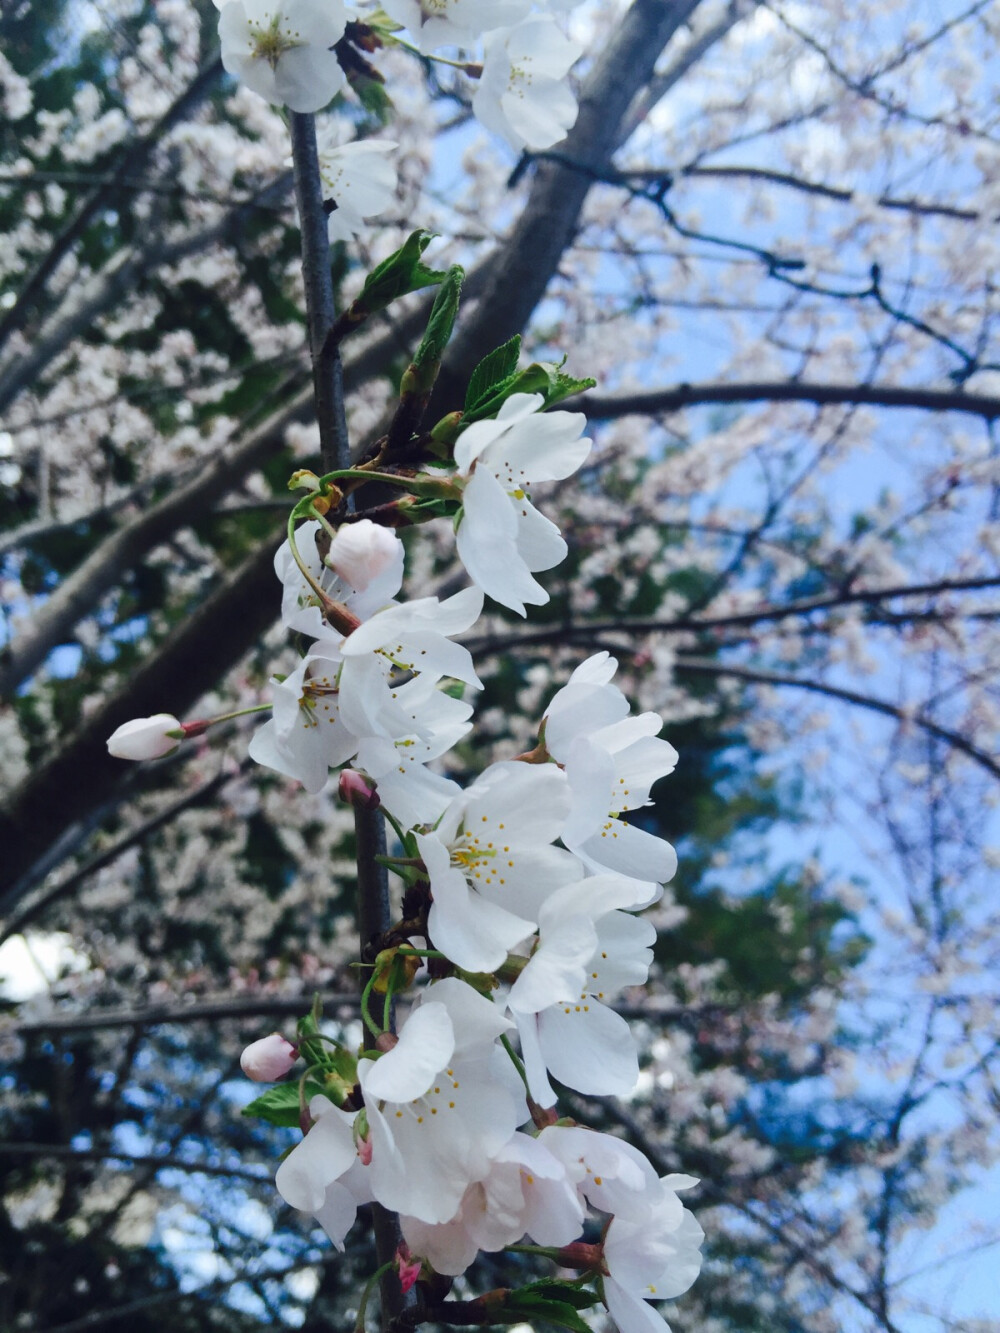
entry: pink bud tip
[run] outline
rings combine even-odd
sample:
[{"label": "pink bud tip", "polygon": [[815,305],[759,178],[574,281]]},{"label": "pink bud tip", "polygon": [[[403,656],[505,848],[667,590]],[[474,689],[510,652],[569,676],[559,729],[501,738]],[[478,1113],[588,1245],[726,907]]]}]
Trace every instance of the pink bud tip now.
[{"label": "pink bud tip", "polygon": [[368,1139],[359,1139],[357,1142],[357,1153],[362,1165],[367,1166],[371,1164],[373,1152],[373,1146],[370,1138]]},{"label": "pink bud tip", "polygon": [[240,1062],[242,1070],[251,1080],[259,1082],[273,1082],[287,1074],[298,1057],[298,1049],[280,1034],[276,1032],[249,1045],[242,1053]]},{"label": "pink bud tip", "polygon": [[344,769],[340,775],[338,793],[341,800],[359,809],[373,810],[379,807],[380,799],[374,785],[360,773],[350,769]]},{"label": "pink bud tip", "polygon": [[422,1265],[420,1261],[413,1259],[408,1248],[404,1243],[399,1246],[395,1257],[402,1291],[404,1294],[410,1290],[420,1276]]}]

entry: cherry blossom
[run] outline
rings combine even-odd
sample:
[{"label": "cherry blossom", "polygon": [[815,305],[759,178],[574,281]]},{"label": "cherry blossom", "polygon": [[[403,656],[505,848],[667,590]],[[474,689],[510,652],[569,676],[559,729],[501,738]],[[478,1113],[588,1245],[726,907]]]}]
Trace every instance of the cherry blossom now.
[{"label": "cherry blossom", "polygon": [[[337,129],[331,125],[318,133],[318,147],[320,170],[325,196],[336,205],[328,220],[329,241],[346,240],[362,231],[366,220],[384,212],[393,201],[397,186],[397,172],[387,156],[399,146],[390,140],[368,139],[337,145]],[[350,532],[352,524],[341,529],[341,533]]]},{"label": "cherry blossom", "polygon": [[646,981],[657,931],[651,924],[618,909],[636,906],[637,882],[616,876],[596,876],[552,893],[539,912],[539,944],[512,988],[507,1002],[518,1026],[527,1077],[533,1098],[542,1106],[554,1106],[556,1099],[545,1070],[565,1085],[590,1095],[626,1095],[634,1089],[639,1073],[635,1045],[628,1023],[605,1004],[626,985],[639,985]]},{"label": "cherry blossom", "polygon": [[219,30],[224,67],[267,101],[288,106],[294,112],[314,112],[327,104],[345,86],[345,77],[332,47],[342,38],[346,24],[346,11],[340,0],[229,0],[220,11]]},{"label": "cherry blossom", "polygon": [[515,22],[526,14],[530,7],[530,0],[384,0],[383,7],[387,14],[417,38],[421,52],[426,53],[443,46],[467,46],[485,32]]},{"label": "cherry blossom", "polygon": [[484,1178],[469,1185],[452,1220],[433,1225],[405,1215],[400,1219],[403,1233],[412,1251],[425,1257],[439,1273],[456,1276],[464,1272],[479,1251],[495,1252],[527,1235],[537,1244],[551,1246],[569,1245],[581,1232],[584,1210],[574,1186],[569,1181],[565,1166],[539,1140],[518,1132],[496,1154]]},{"label": "cherry blossom", "polygon": [[495,1069],[495,1038],[512,1027],[495,1005],[458,979],[445,979],[424,993],[400,1030],[398,1044],[377,1060],[365,1057],[358,1063],[358,1079],[364,1095],[372,1141],[371,1179],[373,1194],[385,1206],[428,1223],[446,1222],[454,1215],[470,1182],[483,1178],[493,1159],[514,1132],[517,1121],[516,1103]]},{"label": "cherry blossom", "polygon": [[564,777],[554,766],[539,767],[517,762],[495,763],[447,807],[433,833],[417,835],[417,843],[428,872],[433,897],[428,923],[434,945],[459,966],[472,971],[489,971],[501,965],[509,951],[534,930],[540,905],[554,890],[581,877],[580,865],[570,854],[551,845],[558,836],[570,801]]},{"label": "cherry blossom", "polygon": [[254,733],[249,746],[249,754],[257,762],[300,781],[309,793],[317,793],[327,784],[330,768],[347,762],[356,752],[360,739],[346,728],[340,716],[338,676],[341,663],[338,656],[315,652],[306,656],[292,673],[283,680],[272,677],[273,717]]},{"label": "cherry blossom", "polygon": [[675,768],[679,756],[673,746],[658,737],[663,722],[657,714],[647,713],[630,718],[628,701],[611,680],[619,664],[606,653],[597,654],[583,662],[551,700],[543,720],[546,751],[564,765],[573,795],[573,808],[563,833],[563,840],[592,871],[610,870],[640,880],[662,884],[672,878],[677,868],[676,854],[668,842],[620,819],[622,813],[649,805],[651,785]]},{"label": "cherry blossom", "polygon": [[561,141],[575,122],[578,110],[577,103],[564,78],[583,51],[582,47],[562,34],[553,19],[539,16],[492,35],[486,41],[483,73],[473,99],[473,108],[477,118],[487,129],[505,139],[516,149],[545,149]]},{"label": "cherry blossom", "polygon": [[616,1211],[604,1240],[604,1257],[608,1272],[603,1285],[606,1305],[621,1333],[662,1333],[670,1327],[647,1302],[670,1299],[686,1292],[697,1278],[701,1267],[700,1246],[705,1234],[691,1213],[680,1205],[675,1190],[689,1188],[698,1182],[692,1177],[674,1175],[664,1177],[631,1201],[629,1205]]},{"label": "cherry blossom", "polygon": [[353,1134],[354,1115],[338,1108],[324,1095],[318,1094],[309,1101],[309,1112],[313,1122],[305,1136],[278,1167],[275,1183],[281,1196],[292,1206],[315,1214],[324,1206],[328,1187],[348,1170],[357,1157]]},{"label": "cherry blossom", "polygon": [[[361,530],[361,537],[350,537],[350,524],[331,541],[329,549],[337,542],[344,575],[330,568],[321,557],[316,541],[325,535],[318,521],[310,520],[300,526],[296,534],[296,544],[299,555],[309,573],[331,600],[344,604],[356,618],[363,620],[390,603],[402,585],[404,558],[403,545],[396,536],[381,528],[377,537],[369,531],[376,526],[366,519],[353,526]],[[282,584],[282,621],[287,627],[315,638],[334,636],[322,613],[315,591],[305,577],[287,540],[279,547],[274,560],[275,572]],[[367,539],[367,560],[356,559],[357,544]],[[347,573],[364,581],[364,587],[355,587],[349,581]]]},{"label": "cherry blossom", "polygon": [[579,468],[592,448],[590,439],[581,435],[586,423],[583,414],[562,412],[540,413],[544,400],[541,395],[515,394],[505,401],[496,418],[471,424],[459,438],[453,454],[461,476],[465,478],[462,518],[457,533],[458,554],[473,581],[496,601],[524,615],[525,604],[544,605],[549,594],[531,575],[561,562],[567,548],[556,527],[536,510],[527,495],[531,483],[565,479]]}]

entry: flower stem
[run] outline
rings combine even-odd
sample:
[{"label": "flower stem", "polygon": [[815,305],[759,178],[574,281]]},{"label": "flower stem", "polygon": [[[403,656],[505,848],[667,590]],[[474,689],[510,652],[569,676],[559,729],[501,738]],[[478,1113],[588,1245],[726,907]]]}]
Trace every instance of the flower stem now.
[{"label": "flower stem", "polygon": [[500,1041],[514,1065],[529,1095],[531,1091],[528,1081],[524,1064],[515,1051],[509,1039],[505,1034],[501,1034]]},{"label": "flower stem", "polygon": [[375,1286],[383,1275],[393,1267],[393,1260],[389,1260],[374,1271],[368,1280],[363,1290],[359,1304],[357,1316],[355,1323],[355,1333],[365,1333],[365,1317],[368,1303]]}]

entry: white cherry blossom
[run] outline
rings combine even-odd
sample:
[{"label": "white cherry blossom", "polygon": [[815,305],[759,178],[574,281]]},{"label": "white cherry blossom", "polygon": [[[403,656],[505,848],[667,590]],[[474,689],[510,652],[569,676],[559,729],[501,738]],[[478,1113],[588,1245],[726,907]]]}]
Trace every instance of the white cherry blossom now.
[{"label": "white cherry blossom", "polygon": [[443,46],[470,46],[482,33],[516,22],[528,12],[531,0],[383,0],[382,7],[389,16],[404,27],[416,38],[421,52],[426,53]]},{"label": "white cherry blossom", "polygon": [[248,753],[257,762],[302,782],[307,791],[316,794],[327,784],[330,768],[343,764],[355,754],[360,740],[344,724],[340,714],[338,675],[341,663],[339,656],[316,652],[306,656],[295,671],[283,680],[272,677],[273,717],[253,734]]},{"label": "white cherry blossom", "polygon": [[342,1176],[358,1157],[352,1133],[355,1115],[341,1110],[321,1093],[310,1099],[309,1110],[313,1123],[303,1139],[279,1165],[276,1175],[276,1186],[283,1199],[292,1206],[301,1210],[316,1213],[324,1206],[328,1186]]},{"label": "white cherry blossom", "polygon": [[635,1044],[628,1023],[604,1003],[625,986],[645,983],[657,932],[652,925],[619,909],[635,906],[636,881],[608,874],[591,878],[557,891],[545,902],[539,914],[539,944],[511,990],[507,1001],[519,1031],[527,1077],[533,1098],[542,1106],[554,1106],[556,1099],[545,1070],[566,1085],[589,1095],[628,1095],[635,1086],[639,1073]]},{"label": "white cherry blossom", "polygon": [[407,828],[437,821],[449,803],[461,793],[457,783],[425,767],[450,749],[470,731],[471,706],[437,688],[435,682],[422,675],[401,686],[395,693],[395,700],[403,714],[412,717],[411,730],[403,730],[394,737],[368,736],[359,745],[356,763],[376,783],[381,804]]},{"label": "white cherry blossom", "polygon": [[542,413],[543,397],[537,394],[514,394],[504,402],[496,418],[471,424],[458,439],[453,455],[461,477],[466,478],[462,517],[457,533],[458,554],[473,581],[497,602],[525,615],[525,604],[542,605],[548,602],[547,592],[531,575],[558,564],[564,557],[567,549],[557,527],[535,509],[527,494],[532,483],[564,479],[579,468],[592,448],[590,439],[582,435],[586,420],[583,414],[562,412]]},{"label": "white cherry blossom", "polygon": [[433,833],[417,836],[418,847],[428,871],[433,899],[428,920],[432,941],[454,964],[471,971],[489,971],[501,965],[509,951],[534,930],[542,902],[557,888],[581,878],[582,871],[575,857],[551,845],[558,835],[570,801],[564,775],[554,766],[537,766],[511,760],[490,766],[465,793],[450,803]]},{"label": "white cherry blossom", "polygon": [[665,1176],[615,1213],[604,1240],[604,1257],[608,1272],[603,1284],[606,1305],[621,1333],[670,1333],[666,1321],[647,1302],[671,1299],[687,1291],[699,1275],[701,1264],[700,1246],[705,1234],[693,1215],[681,1206],[675,1190],[689,1188],[698,1182],[690,1176]]},{"label": "white cherry blossom", "polygon": [[518,1111],[514,1099],[494,1068],[496,1037],[513,1027],[495,1005],[458,979],[447,979],[426,990],[401,1028],[397,1045],[379,1059],[361,1058],[357,1075],[364,1095],[372,1145],[370,1176],[374,1197],[385,1206],[428,1223],[446,1222],[453,1217],[470,1182],[484,1178],[492,1160],[516,1130]]},{"label": "white cherry blossom", "polygon": [[[296,548],[307,569],[330,599],[344,604],[355,617],[363,621],[391,602],[400,589],[403,580],[404,550],[398,537],[390,532],[388,544],[383,537],[369,539],[373,547],[378,543],[377,571],[373,576],[370,566],[359,567],[354,559],[342,561],[343,576],[325,564],[316,544],[323,534],[322,526],[315,520],[302,524],[296,532]],[[282,584],[282,622],[287,627],[315,638],[336,636],[324,619],[315,593],[298,566],[287,540],[279,547],[274,560],[275,572]],[[340,551],[350,550],[351,537],[341,535],[352,526],[363,529],[369,519],[339,530],[332,543],[341,541]],[[364,588],[352,586],[347,575],[360,576],[365,580]]]},{"label": "white cherry blossom", "polygon": [[575,122],[578,111],[577,103],[565,79],[570,69],[583,52],[581,46],[564,35],[550,16],[536,16],[508,29],[492,34],[486,41],[483,73],[473,99],[473,109],[476,116],[487,129],[503,138],[516,149],[542,150],[560,142]]},{"label": "white cherry blossom", "polygon": [[[333,201],[336,207],[328,219],[329,241],[346,240],[362,231],[366,220],[384,212],[394,200],[398,180],[396,168],[387,157],[399,147],[395,142],[378,139],[359,140],[338,146],[336,127],[326,126],[318,134],[318,154],[324,197]],[[341,532],[349,531],[358,525],[345,525]]]},{"label": "white cherry blossom", "polygon": [[673,746],[658,737],[663,721],[652,712],[630,717],[626,696],[611,681],[619,663],[607,653],[598,653],[582,663],[553,698],[543,718],[545,746],[551,756],[564,766],[573,795],[573,809],[563,833],[563,840],[592,871],[610,870],[651,884],[647,904],[657,895],[654,885],[667,882],[676,872],[676,855],[669,842],[618,818],[623,812],[649,805],[651,785],[675,768],[679,756]]},{"label": "white cherry blossom", "polygon": [[327,104],[345,86],[346,80],[335,53],[330,49],[342,38],[346,24],[346,10],[340,0],[229,0],[220,11],[219,32],[224,67],[267,101],[288,106],[294,112],[314,112]]},{"label": "white cherry blossom", "polygon": [[[582,1200],[598,1211],[612,1214],[635,1209],[637,1200],[658,1184],[656,1169],[640,1151],[622,1139],[584,1127],[555,1125],[545,1128],[539,1136],[539,1141],[566,1166],[568,1177]],[[675,1225],[681,1214],[681,1205],[677,1200]]]},{"label": "white cherry blossom", "polygon": [[561,1246],[571,1243],[581,1232],[584,1213],[576,1188],[569,1181],[565,1167],[539,1140],[517,1132],[495,1157],[485,1178],[468,1186],[456,1215],[446,1223],[430,1224],[403,1215],[400,1220],[404,1236],[413,1253],[428,1259],[437,1272],[456,1277],[466,1270],[479,1251],[496,1252],[526,1235],[539,1245]]}]

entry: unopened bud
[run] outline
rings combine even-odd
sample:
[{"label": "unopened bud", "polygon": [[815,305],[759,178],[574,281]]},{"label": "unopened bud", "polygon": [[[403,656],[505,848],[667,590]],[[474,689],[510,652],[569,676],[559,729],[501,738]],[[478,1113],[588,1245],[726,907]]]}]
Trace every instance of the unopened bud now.
[{"label": "unopened bud", "polygon": [[364,592],[373,582],[396,564],[402,577],[403,549],[398,537],[390,530],[367,519],[361,519],[357,523],[341,526],[333,539],[325,563],[355,591]]},{"label": "unopened bud", "polygon": [[409,1249],[405,1242],[401,1242],[397,1250],[395,1257],[401,1288],[404,1294],[409,1291],[418,1279],[422,1269],[421,1261],[413,1259]]},{"label": "unopened bud", "polygon": [[343,769],[340,775],[338,787],[338,795],[341,800],[359,809],[371,810],[379,808],[380,799],[373,783],[357,771],[350,769]]},{"label": "unopened bud", "polygon": [[370,1130],[366,1110],[362,1109],[356,1118],[352,1129],[353,1137],[358,1157],[362,1165],[367,1166],[371,1163],[373,1152],[373,1147],[370,1134]]},{"label": "unopened bud", "polygon": [[108,752],[115,757],[132,760],[144,760],[157,758],[171,753],[178,745],[185,733],[181,723],[173,715],[159,714],[151,717],[134,719],[122,724],[107,741]]},{"label": "unopened bud", "polygon": [[273,1082],[287,1074],[298,1057],[298,1048],[290,1043],[280,1034],[276,1032],[251,1044],[243,1051],[240,1061],[242,1070],[251,1080],[259,1082]]},{"label": "unopened bud", "polygon": [[300,469],[293,473],[288,482],[288,490],[302,489],[314,491],[321,489],[321,481],[319,476],[309,469]]}]

